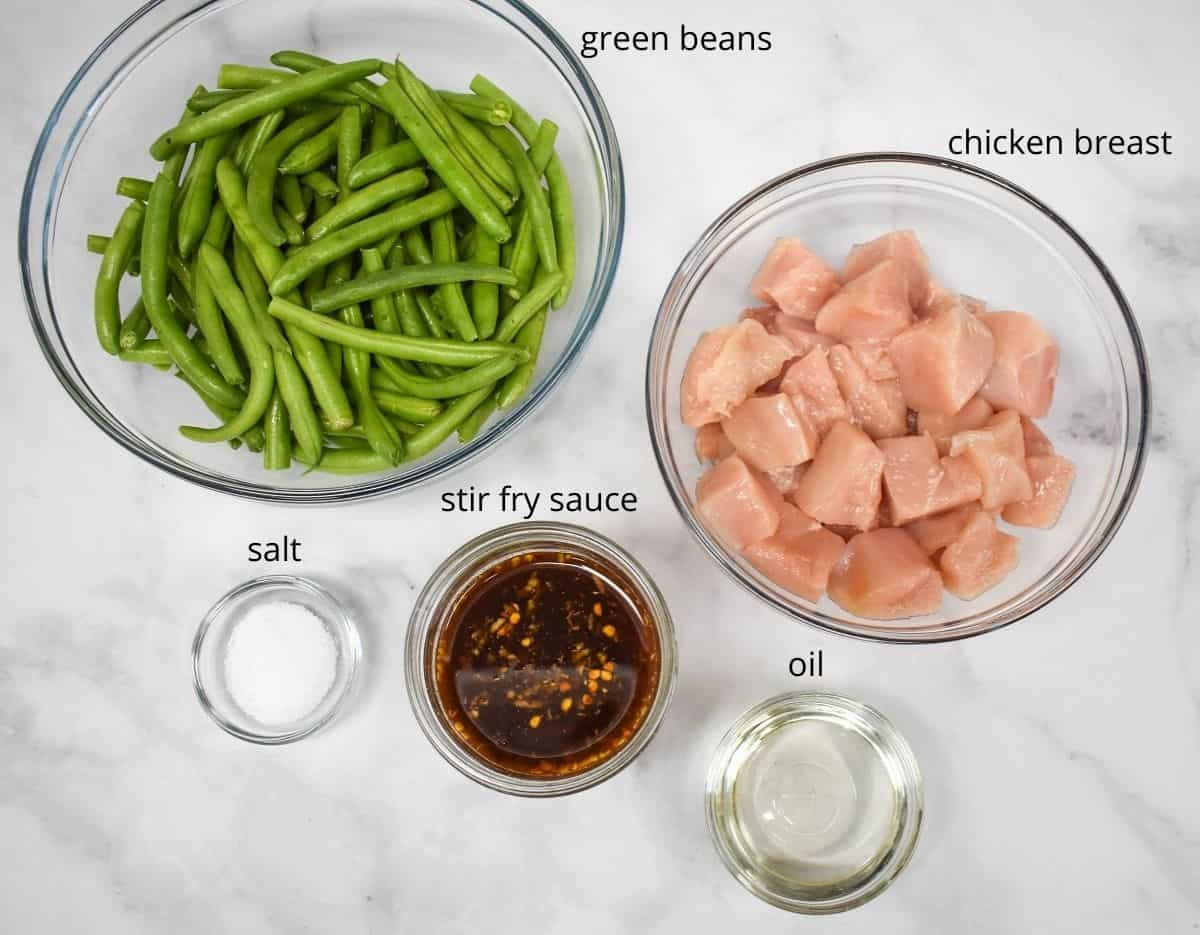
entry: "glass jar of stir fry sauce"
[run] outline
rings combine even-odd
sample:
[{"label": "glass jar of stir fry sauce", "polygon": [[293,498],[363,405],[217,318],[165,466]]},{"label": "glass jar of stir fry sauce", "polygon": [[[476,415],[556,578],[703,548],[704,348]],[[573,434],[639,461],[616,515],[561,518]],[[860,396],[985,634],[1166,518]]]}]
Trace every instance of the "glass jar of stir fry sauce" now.
[{"label": "glass jar of stir fry sauce", "polygon": [[526,523],[497,530],[467,544],[444,563],[418,600],[408,634],[409,691],[419,722],[440,753],[465,774],[498,790],[526,795],[549,795],[577,791],[612,775],[635,757],[658,727],[673,685],[675,665],[674,633],[663,599],[643,569],[618,546],[593,532],[562,524]]}]

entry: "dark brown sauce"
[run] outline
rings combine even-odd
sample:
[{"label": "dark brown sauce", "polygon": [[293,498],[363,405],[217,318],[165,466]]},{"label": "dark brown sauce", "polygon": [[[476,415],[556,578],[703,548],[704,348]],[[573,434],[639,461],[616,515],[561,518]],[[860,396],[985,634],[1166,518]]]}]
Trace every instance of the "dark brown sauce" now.
[{"label": "dark brown sauce", "polygon": [[656,630],[637,591],[621,572],[592,556],[560,551],[539,551],[520,554],[482,573],[456,601],[435,645],[435,683],[443,715],[463,743],[487,764],[515,775],[540,778],[566,777],[589,769],[611,758],[628,743],[645,721],[658,687],[661,662]]}]

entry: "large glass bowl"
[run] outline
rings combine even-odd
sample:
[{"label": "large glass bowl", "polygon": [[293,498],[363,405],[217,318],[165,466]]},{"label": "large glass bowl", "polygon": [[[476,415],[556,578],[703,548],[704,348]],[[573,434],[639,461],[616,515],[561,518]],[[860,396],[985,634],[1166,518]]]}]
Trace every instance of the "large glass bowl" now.
[{"label": "large glass bowl", "polygon": [[[1138,485],[1145,454],[1150,405],[1146,358],[1137,325],[1113,277],[1084,240],[1043,202],[1000,177],[965,164],[921,155],[879,153],[842,157],[799,168],[749,193],[720,216],[686,255],[666,290],[652,335],[646,377],[648,419],[657,460],[672,497],[689,528],[710,556],[743,587],[796,619],[843,634],[891,642],[931,642],[975,635],[1014,622],[1043,606],[1077,580],[1099,556],[1120,525]],[[694,489],[702,470],[693,451],[694,432],[680,420],[680,384],[687,358],[701,333],[735,321],[742,308],[755,304],[748,290],[751,278],[777,236],[796,236],[830,260],[843,258],[851,245],[896,228],[915,228],[928,252],[935,277],[947,286],[986,299],[991,307],[1023,310],[1038,316],[1060,343],[1061,361],[1053,409],[1041,423],[1059,451],[1076,463],[1077,477],[1064,513],[1052,531],[1005,528],[1020,537],[1021,563],[1002,583],[971,602],[947,596],[938,614],[902,621],[878,622],[848,614],[826,597],[814,605],[779,587],[719,542],[698,517]]]},{"label": "large glass bowl", "polygon": [[[545,400],[583,351],[610,289],[620,252],[624,215],[624,188],[619,147],[605,105],[577,57],[555,29],[517,0],[155,0],[123,22],[82,65],[51,112],[30,164],[21,206],[19,249],[25,295],[37,338],[56,376],[85,413],[114,440],[153,465],[211,489],[258,499],[297,502],[346,501],[413,487],[465,464],[513,433]],[[180,423],[211,424],[212,418],[182,382],[141,366],[120,363],[98,348],[91,309],[98,257],[85,251],[86,234],[111,232],[123,205],[112,191],[119,175],[152,176],[156,166],[146,150],[157,134],[177,121],[182,104],[200,81],[211,85],[221,62],[266,63],[273,50],[297,48],[337,60],[400,55],[435,86],[463,89],[478,71],[504,87],[534,115],[551,117],[560,127],[556,148],[573,184],[578,244],[578,275],[569,304],[550,316],[535,382],[519,405],[492,420],[469,446],[449,442],[430,456],[379,475],[340,478],[316,473],[264,471],[259,457],[224,446],[193,443],[178,435]],[[137,285],[126,282],[122,308],[131,306]]]}]

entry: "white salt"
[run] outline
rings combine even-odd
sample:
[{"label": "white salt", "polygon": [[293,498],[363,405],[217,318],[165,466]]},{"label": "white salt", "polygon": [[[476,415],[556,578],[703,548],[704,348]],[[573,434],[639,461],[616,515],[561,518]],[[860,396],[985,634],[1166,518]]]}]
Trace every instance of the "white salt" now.
[{"label": "white salt", "polygon": [[235,625],[225,650],[225,681],[233,700],[248,716],[265,725],[285,725],[296,721],[315,711],[335,681],[338,650],[331,635],[320,617],[301,604],[281,601],[252,607]]}]

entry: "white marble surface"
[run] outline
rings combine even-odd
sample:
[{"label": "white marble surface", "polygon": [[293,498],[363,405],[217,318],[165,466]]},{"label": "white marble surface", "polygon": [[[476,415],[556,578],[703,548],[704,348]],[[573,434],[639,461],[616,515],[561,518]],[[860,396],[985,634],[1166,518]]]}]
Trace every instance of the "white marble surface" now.
[{"label": "white marble surface", "polygon": [[[1194,413],[1200,367],[1200,193],[1195,6],[1170,0],[1008,4],[707,2],[540,4],[572,41],[584,28],[771,28],[777,48],[768,55],[601,56],[589,65],[621,133],[629,191],[628,239],[613,297],[582,367],[514,444],[454,479],[453,484],[508,482],[545,489],[630,486],[642,500],[638,514],[593,521],[635,551],[658,578],[677,617],[682,661],[676,700],[660,735],[633,768],[602,787],[559,801],[505,799],[459,778],[427,745],[409,713],[402,676],[402,638],[413,592],[450,549],[503,519],[495,514],[447,518],[436,511],[439,488],[360,506],[319,510],[283,509],[228,500],[155,472],[108,441],[78,412],[44,366],[25,323],[13,257],[18,190],[37,130],[75,65],[133,5],[125,1],[8,0],[0,51],[4,225],[0,240],[8,325],[0,350],[3,456],[0,646],[0,932],[731,932],[1190,932],[1200,928],[1200,577],[1195,566],[1200,453]],[[875,646],[824,636],[769,612],[718,574],[684,531],[654,467],[642,416],[642,352],[659,295],[683,250],[724,205],[767,177],[813,158],[874,147],[942,152],[948,134],[968,123],[1114,132],[1173,131],[1179,155],[1156,159],[980,159],[1045,197],[1086,235],[1116,274],[1139,317],[1149,349],[1156,400],[1153,448],[1140,495],[1119,537],[1086,579],[1036,618],[978,640],[926,648]],[[785,661],[814,647],[826,650],[825,687],[847,690],[881,706],[911,739],[927,777],[927,825],[910,869],[875,903],[835,919],[796,919],[754,900],[727,875],[707,842],[701,810],[702,771],[721,732],[749,704],[793,686]],[[216,596],[256,570],[244,561],[246,542],[290,533],[304,541],[302,572],[326,582],[358,607],[370,651],[366,692],[336,727],[291,749],[259,749],[227,737],[207,720],[191,693],[188,648],[197,619]]]}]

